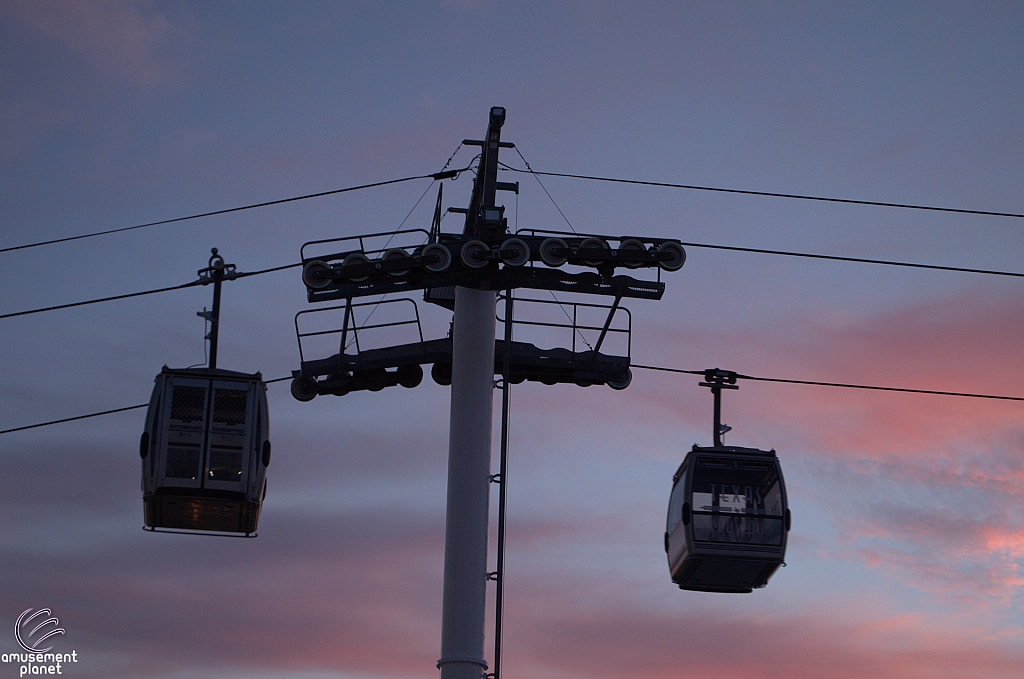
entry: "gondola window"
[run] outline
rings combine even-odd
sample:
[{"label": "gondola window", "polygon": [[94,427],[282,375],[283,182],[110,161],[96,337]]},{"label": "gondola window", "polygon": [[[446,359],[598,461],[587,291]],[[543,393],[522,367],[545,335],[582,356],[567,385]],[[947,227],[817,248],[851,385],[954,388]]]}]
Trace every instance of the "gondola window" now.
[{"label": "gondola window", "polygon": [[783,533],[782,498],[778,475],[773,464],[748,462],[713,460],[699,460],[694,471],[692,499],[693,505],[694,539],[699,541],[746,544],[781,545]]}]

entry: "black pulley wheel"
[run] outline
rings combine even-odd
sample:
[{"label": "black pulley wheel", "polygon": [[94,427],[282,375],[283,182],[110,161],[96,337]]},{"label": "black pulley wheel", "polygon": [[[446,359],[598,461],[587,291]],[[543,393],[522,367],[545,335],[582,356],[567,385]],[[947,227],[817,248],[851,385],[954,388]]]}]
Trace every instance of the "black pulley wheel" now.
[{"label": "black pulley wheel", "polygon": [[431,376],[434,382],[442,386],[451,386],[452,368],[451,364],[445,363],[434,363],[431,369]]},{"label": "black pulley wheel", "polygon": [[522,266],[530,261],[530,247],[525,241],[519,238],[509,238],[502,243],[500,254],[503,262],[510,266]]},{"label": "black pulley wheel", "polygon": [[438,273],[447,269],[451,265],[452,257],[450,250],[445,245],[437,243],[432,243],[425,246],[420,253],[424,264],[424,269],[433,273]]},{"label": "black pulley wheel", "polygon": [[659,264],[665,271],[676,271],[682,268],[686,260],[686,254],[681,244],[669,241],[663,243],[658,247],[657,252],[662,255],[666,254],[670,257],[660,260]]},{"label": "black pulley wheel", "polygon": [[588,257],[599,256],[610,252],[610,247],[607,242],[602,239],[589,237],[582,240],[576,255],[583,264],[590,266],[599,266],[608,260],[602,259],[588,259]]},{"label": "black pulley wheel", "polygon": [[[382,255],[381,260],[389,263],[397,261],[408,262],[411,264],[412,260],[408,253],[403,249],[399,248],[395,248],[389,250]],[[409,273],[410,269],[407,268],[399,270],[386,272],[393,277],[402,277]]]},{"label": "black pulley wheel", "polygon": [[461,258],[464,265],[469,268],[474,269],[484,268],[489,264],[490,248],[482,241],[474,239],[466,242],[463,246],[461,252]]},{"label": "black pulley wheel", "polygon": [[401,366],[397,368],[397,380],[399,385],[408,388],[413,388],[417,386],[421,383],[423,376],[423,370],[421,366],[417,364]]},{"label": "black pulley wheel", "polygon": [[328,264],[321,260],[311,260],[303,265],[302,278],[303,282],[308,288],[321,289],[326,287],[332,283],[330,276],[332,270]]},{"label": "black pulley wheel", "polygon": [[[621,241],[618,249],[618,253],[632,255],[647,255],[647,247],[639,240],[630,238]],[[622,261],[620,257],[620,263],[624,266],[630,268],[638,268],[644,266],[644,263],[639,261]]]},{"label": "black pulley wheel", "polygon": [[615,390],[624,390],[630,385],[632,377],[631,370],[627,368],[624,372],[611,378],[607,381],[608,386]]},{"label": "black pulley wheel", "polygon": [[565,264],[568,260],[568,246],[566,242],[559,238],[547,238],[540,244],[539,253],[542,261],[549,267],[559,267]]},{"label": "black pulley wheel", "polygon": [[318,394],[316,381],[308,377],[295,377],[292,382],[290,389],[293,397],[300,402],[307,402],[313,400]]}]

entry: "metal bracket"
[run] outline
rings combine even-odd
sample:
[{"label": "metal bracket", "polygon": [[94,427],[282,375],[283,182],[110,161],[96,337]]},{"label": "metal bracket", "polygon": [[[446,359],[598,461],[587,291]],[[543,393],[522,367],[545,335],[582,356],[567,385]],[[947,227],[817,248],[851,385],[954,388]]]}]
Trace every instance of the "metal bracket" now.
[{"label": "metal bracket", "polygon": [[713,446],[722,447],[722,435],[732,429],[728,426],[721,423],[721,389],[728,389],[736,390],[740,387],[736,383],[738,376],[736,372],[715,368],[705,370],[704,375],[706,381],[698,383],[701,386],[710,387],[714,400]]}]

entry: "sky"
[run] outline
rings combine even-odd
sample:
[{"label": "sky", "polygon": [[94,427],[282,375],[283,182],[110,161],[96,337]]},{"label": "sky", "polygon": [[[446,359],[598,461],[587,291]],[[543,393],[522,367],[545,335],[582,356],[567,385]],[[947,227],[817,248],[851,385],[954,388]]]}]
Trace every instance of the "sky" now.
[{"label": "sky", "polygon": [[[0,248],[431,172],[471,164],[474,152],[459,142],[484,135],[490,106],[506,107],[504,161],[513,167],[739,189],[1024,214],[1024,10],[1019,3],[873,2],[234,2],[6,0],[0,11]],[[1018,677],[1024,664],[1024,403],[743,381],[723,402],[728,444],[778,450],[794,515],[786,562],[765,588],[743,596],[681,591],[670,582],[661,542],[672,474],[692,444],[710,445],[711,398],[697,377],[635,369],[628,390],[526,383],[511,390],[503,672],[509,679],[817,678],[990,679]],[[256,540],[144,533],[137,449],[144,409],[0,435],[0,654],[18,650],[11,627],[24,609],[49,607],[66,631],[53,650],[78,654],[67,676],[138,679],[400,679],[433,676],[439,653],[449,395],[427,377],[420,386],[294,401],[285,381],[268,386],[274,454]],[[662,301],[632,301],[632,363],[695,370],[718,367],[754,376],[1024,396],[1020,343],[1024,328],[1019,279],[689,248],[686,266],[668,275]],[[502,195],[511,225],[1021,272],[1024,220],[594,182],[502,172],[521,192]],[[242,272],[295,263],[306,241],[429,226],[438,185],[428,179],[0,254],[0,314],[191,282],[214,246]],[[0,430],[146,402],[160,367],[202,364],[206,287],[0,320]],[[283,378],[299,365],[293,316],[309,308],[297,268],[224,284],[219,366]],[[419,300],[424,335],[443,337],[451,314]],[[472,174],[444,182],[444,207],[467,205]],[[0,663],[0,677],[17,677],[18,663]],[[447,216],[443,229],[461,231],[458,216]]]}]

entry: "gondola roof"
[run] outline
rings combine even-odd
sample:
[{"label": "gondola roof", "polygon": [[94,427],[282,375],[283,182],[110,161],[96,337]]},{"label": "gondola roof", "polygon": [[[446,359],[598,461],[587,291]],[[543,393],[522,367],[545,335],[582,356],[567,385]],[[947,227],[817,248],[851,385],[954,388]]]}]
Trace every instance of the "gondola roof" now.
[{"label": "gondola roof", "polygon": [[238,379],[251,381],[254,380],[262,381],[262,375],[260,371],[252,374],[218,368],[199,367],[179,368],[171,368],[166,365],[164,365],[161,371],[161,375],[172,375],[198,377],[230,379]]},{"label": "gondola roof", "polygon": [[[767,451],[759,449],[735,446],[718,446],[704,447],[694,443],[690,453],[719,454],[732,454],[753,455],[776,458],[776,450],[772,449]],[[673,477],[673,482],[677,482],[687,464],[688,455],[679,466]]]}]

